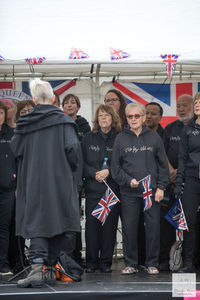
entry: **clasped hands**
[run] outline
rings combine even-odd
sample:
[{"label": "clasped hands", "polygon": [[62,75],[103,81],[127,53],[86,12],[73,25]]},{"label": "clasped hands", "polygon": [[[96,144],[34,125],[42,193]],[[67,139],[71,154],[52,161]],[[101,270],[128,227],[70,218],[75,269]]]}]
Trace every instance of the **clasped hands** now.
[{"label": "clasped hands", "polygon": [[109,171],[108,169],[104,169],[104,170],[97,171],[95,175],[96,182],[97,181],[100,183],[102,183],[104,179],[104,182],[109,175]]}]

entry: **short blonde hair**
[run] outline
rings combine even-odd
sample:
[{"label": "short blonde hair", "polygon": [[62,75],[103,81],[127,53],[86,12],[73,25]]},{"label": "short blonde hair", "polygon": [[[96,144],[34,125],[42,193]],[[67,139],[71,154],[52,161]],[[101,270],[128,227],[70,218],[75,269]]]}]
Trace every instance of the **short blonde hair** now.
[{"label": "short blonde hair", "polygon": [[194,101],[195,103],[195,100],[200,99],[200,92],[198,92],[195,94]]},{"label": "short blonde hair", "polygon": [[37,78],[37,79],[32,80],[29,85],[32,97],[35,98],[38,103],[42,104],[47,103],[51,104],[53,96],[54,96],[53,90],[49,82],[43,81]]},{"label": "short blonde hair", "polygon": [[146,111],[145,106],[138,102],[131,102],[133,103],[129,103],[126,107],[125,110],[126,116],[130,110],[130,109],[135,108],[139,108],[141,113],[141,114],[146,115]]}]

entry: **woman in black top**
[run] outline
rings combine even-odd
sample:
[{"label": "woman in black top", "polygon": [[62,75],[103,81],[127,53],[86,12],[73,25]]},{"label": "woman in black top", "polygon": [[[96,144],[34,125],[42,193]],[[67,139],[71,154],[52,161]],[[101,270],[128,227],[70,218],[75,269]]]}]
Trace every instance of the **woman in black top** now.
[{"label": "woman in black top", "polygon": [[16,175],[15,160],[10,148],[10,142],[13,135],[13,128],[9,127],[6,123],[7,117],[7,108],[5,104],[0,100],[0,275],[12,275],[9,265],[8,258],[9,234],[9,229],[12,217],[12,213],[14,206],[14,201],[15,197],[14,195],[16,183]]},{"label": "woman in black top", "polygon": [[192,261],[193,257],[193,251],[195,244],[195,229],[196,215],[197,209],[200,204],[200,93],[197,93],[194,99],[194,110],[195,116],[193,120],[187,125],[183,129],[180,142],[179,151],[179,156],[178,169],[176,179],[176,186],[174,192],[178,198],[181,193],[182,185],[184,181],[184,188],[182,200],[182,204],[189,231],[190,232],[184,231],[183,252],[184,266],[178,272],[185,273],[190,273],[195,271]]},{"label": "woman in black top", "polygon": [[[86,203],[86,272],[91,273],[100,268],[101,271],[106,273],[111,272],[112,259],[115,243],[118,220],[119,212],[119,204],[116,204],[112,209],[106,220],[104,225],[102,226],[101,222],[93,216],[91,214],[94,209],[95,208],[105,192],[107,188],[103,180],[105,180],[114,193],[118,195],[118,186],[111,176],[110,172],[110,168],[112,156],[112,151],[115,138],[121,128],[119,117],[111,107],[107,105],[100,105],[96,111],[93,130],[84,136],[82,143],[84,166],[85,187]],[[106,156],[108,159],[108,168],[102,170],[102,165]]]},{"label": "woman in black top", "polygon": [[159,202],[163,199],[164,191],[168,183],[168,168],[166,156],[163,143],[158,134],[147,127],[143,125],[146,117],[145,107],[139,103],[131,103],[126,106],[126,115],[129,127],[124,129],[117,137],[113,149],[113,156],[111,169],[113,178],[120,185],[121,203],[122,228],[123,244],[123,250],[126,267],[122,270],[122,274],[132,274],[138,272],[138,234],[140,234],[138,227],[141,208],[143,202],[142,185],[140,181],[146,176],[151,175],[152,205],[149,209],[144,212],[146,243],[146,259],[145,263],[149,274],[158,274],[159,272],[157,268],[158,264],[160,240],[160,207]]}]

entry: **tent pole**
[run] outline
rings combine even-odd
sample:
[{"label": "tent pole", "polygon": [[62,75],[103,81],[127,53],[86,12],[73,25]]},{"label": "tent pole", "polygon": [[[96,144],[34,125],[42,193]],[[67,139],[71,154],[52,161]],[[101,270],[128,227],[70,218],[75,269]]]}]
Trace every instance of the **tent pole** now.
[{"label": "tent pole", "polygon": [[97,107],[100,103],[100,87],[99,76],[100,72],[101,64],[97,64],[95,82],[95,92],[96,90],[95,97],[95,101],[92,103],[94,103],[92,107],[92,113],[94,117],[94,115]]}]

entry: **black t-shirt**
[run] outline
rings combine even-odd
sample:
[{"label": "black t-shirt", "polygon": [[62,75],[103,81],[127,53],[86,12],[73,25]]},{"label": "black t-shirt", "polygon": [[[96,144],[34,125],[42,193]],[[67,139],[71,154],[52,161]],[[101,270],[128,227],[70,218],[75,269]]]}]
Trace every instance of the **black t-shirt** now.
[{"label": "black t-shirt", "polygon": [[173,122],[166,126],[165,130],[164,131],[164,135],[163,139],[166,153],[169,161],[174,169],[177,169],[178,167],[178,162],[179,144],[182,130],[184,127],[184,125],[182,121],[176,120],[177,121]]}]

